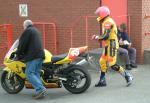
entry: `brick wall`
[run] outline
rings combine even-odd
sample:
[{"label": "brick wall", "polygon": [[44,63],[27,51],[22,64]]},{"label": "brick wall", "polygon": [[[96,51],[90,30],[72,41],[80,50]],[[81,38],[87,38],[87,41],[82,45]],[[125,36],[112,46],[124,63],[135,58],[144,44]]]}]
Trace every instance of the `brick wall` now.
[{"label": "brick wall", "polygon": [[[0,24],[13,24],[14,29],[13,36],[13,41],[20,35],[23,29],[22,26],[22,22],[26,19],[31,19],[32,21],[39,22],[53,22],[56,24],[57,30],[57,47],[58,53],[62,53],[67,52],[71,45],[70,40],[71,42],[71,37],[70,32],[71,34],[70,28],[73,28],[73,45],[74,47],[81,46],[86,44],[85,41],[86,41],[85,36],[85,17],[82,17],[86,15],[93,16],[94,14],[95,9],[99,6],[99,0],[89,0],[41,0],[35,1],[37,0],[27,0],[23,1],[17,0],[7,0],[7,2],[4,0],[0,0],[0,8],[1,6],[0,13]],[[90,48],[94,48],[99,47],[97,43],[90,40],[91,35],[94,34],[98,33],[98,24],[95,19],[96,18],[89,18],[88,25],[89,32],[88,33],[88,37],[89,43]],[[27,4],[28,6],[28,17],[20,17],[19,14],[19,4]]]},{"label": "brick wall", "polygon": [[143,54],[142,50],[143,52],[142,48],[143,50],[142,45],[142,38],[141,40],[142,36],[142,0],[128,0],[128,15],[130,15],[130,36],[132,37],[130,37],[132,41],[133,45],[133,47],[135,47],[137,51],[137,59],[138,63],[142,63],[143,61]]},{"label": "brick wall", "polygon": [[150,33],[149,35],[145,35],[146,32],[150,32],[150,17],[148,18],[146,18],[146,14],[148,16],[150,16],[150,0],[143,0],[142,3],[142,54],[144,51],[144,49],[150,49],[150,44],[149,46],[150,42]]},{"label": "brick wall", "polygon": [[146,15],[150,16],[150,8],[149,10],[150,5],[150,1],[148,0],[128,0],[128,14],[129,14],[131,18],[130,22],[131,21],[130,27],[131,33],[131,39],[133,43],[133,45],[137,50],[137,59],[138,63],[143,63],[144,50],[150,48],[150,35],[145,35],[146,32],[150,32],[150,20],[149,18],[145,18],[145,14]]},{"label": "brick wall", "polygon": [[[58,0],[37,0],[39,1],[31,0],[22,1],[18,0],[7,0],[7,2],[4,0],[0,0],[0,24],[13,24],[14,26],[13,39],[14,41],[21,33],[23,29],[22,26],[22,22],[26,19],[30,19],[37,22],[53,22],[56,24],[57,30],[57,47],[58,53],[62,53],[67,52],[71,45],[71,32],[70,29],[73,28],[72,30],[73,35],[72,36],[73,37],[72,42],[73,40],[72,46],[75,47],[83,45],[86,45],[86,38],[85,40],[86,35],[85,34],[87,33],[87,37],[88,43],[90,49],[95,48],[99,46],[96,42],[90,40],[91,35],[93,34],[97,34],[99,30],[98,28],[98,24],[95,20],[95,17],[89,18],[88,19],[88,31],[89,32],[85,32],[85,15],[92,16],[94,16],[94,12],[95,10],[99,5],[100,0]],[[150,36],[145,36],[144,33],[150,31],[150,19],[144,19],[145,13],[150,14],[149,8],[150,4],[150,0],[128,0],[128,4],[127,2],[128,8],[128,15],[130,15],[130,27],[131,39],[133,43],[133,45],[137,50],[137,59],[138,63],[142,63],[143,61],[143,50],[147,48],[149,48],[149,46],[144,44],[149,44],[150,42],[149,40]],[[19,4],[27,4],[28,6],[28,15],[30,15],[26,18],[22,17],[19,16]],[[53,45],[49,45],[49,39],[45,39],[47,40],[47,46],[51,46]]]}]

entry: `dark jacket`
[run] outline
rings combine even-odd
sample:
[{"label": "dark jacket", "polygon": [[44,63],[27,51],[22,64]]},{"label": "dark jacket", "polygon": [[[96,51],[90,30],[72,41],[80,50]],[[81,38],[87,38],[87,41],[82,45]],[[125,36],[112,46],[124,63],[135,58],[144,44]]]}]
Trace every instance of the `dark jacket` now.
[{"label": "dark jacket", "polygon": [[[121,32],[119,31],[117,35],[118,36],[118,40],[120,40],[122,37],[123,42],[125,40],[127,40],[130,44],[131,42],[130,38],[129,38],[127,33],[125,32]],[[120,47],[127,49],[128,49],[128,45],[120,45]]]},{"label": "dark jacket", "polygon": [[16,54],[17,54],[18,58],[24,61],[25,62],[26,62],[39,58],[44,58],[44,52],[41,39],[41,34],[36,28],[32,26],[28,26],[24,31],[19,39],[19,43]]}]

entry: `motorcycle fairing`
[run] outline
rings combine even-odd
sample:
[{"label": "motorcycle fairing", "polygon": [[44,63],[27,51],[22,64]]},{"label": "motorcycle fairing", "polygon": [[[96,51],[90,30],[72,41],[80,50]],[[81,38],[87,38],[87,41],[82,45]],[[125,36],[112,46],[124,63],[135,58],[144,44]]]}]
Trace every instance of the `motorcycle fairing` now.
[{"label": "motorcycle fairing", "polygon": [[89,46],[85,46],[76,48],[71,48],[70,47],[69,52],[65,58],[53,64],[62,64],[69,63],[74,60],[83,52],[85,52],[85,51],[88,47]]}]

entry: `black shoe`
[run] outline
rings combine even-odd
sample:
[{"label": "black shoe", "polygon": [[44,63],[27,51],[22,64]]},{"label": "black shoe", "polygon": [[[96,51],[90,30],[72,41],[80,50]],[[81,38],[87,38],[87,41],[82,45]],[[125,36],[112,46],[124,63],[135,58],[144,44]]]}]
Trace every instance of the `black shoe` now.
[{"label": "black shoe", "polygon": [[133,68],[137,68],[137,64],[131,64],[129,65]]},{"label": "black shoe", "polygon": [[107,80],[100,80],[96,85],[95,83],[95,87],[103,87],[107,86],[106,81]]},{"label": "black shoe", "polygon": [[126,66],[126,70],[132,70],[131,66],[128,64]]},{"label": "black shoe", "polygon": [[127,83],[126,87],[127,85],[127,87],[131,85],[132,83],[133,78],[130,74],[126,74],[125,78]]}]

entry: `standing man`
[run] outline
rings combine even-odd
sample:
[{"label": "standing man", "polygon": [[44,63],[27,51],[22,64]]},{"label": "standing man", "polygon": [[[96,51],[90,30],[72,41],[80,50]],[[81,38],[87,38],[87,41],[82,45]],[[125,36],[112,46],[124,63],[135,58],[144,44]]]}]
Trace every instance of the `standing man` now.
[{"label": "standing man", "polygon": [[39,99],[44,97],[46,92],[46,88],[44,87],[40,78],[40,73],[42,66],[43,59],[45,55],[44,54],[44,50],[42,45],[41,36],[40,38],[41,34],[33,25],[33,22],[30,20],[25,20],[23,24],[24,30],[22,34],[19,39],[19,43],[16,54],[17,54],[17,58],[20,60],[23,60],[25,62],[26,66],[25,72],[27,80],[30,82],[35,89],[36,92],[34,96],[35,99]]},{"label": "standing man", "polygon": [[124,78],[125,76],[126,83],[127,81],[127,86],[131,85],[131,81],[133,80],[133,77],[123,69],[124,68],[117,64],[116,63],[117,51],[119,47],[117,36],[117,28],[115,23],[113,19],[111,18],[110,17],[110,13],[109,9],[105,6],[100,6],[102,7],[98,7],[95,13],[96,14],[100,17],[97,18],[97,20],[100,24],[102,27],[102,35],[99,36],[95,35],[92,36],[92,39],[99,40],[103,40],[105,44],[104,46],[104,50],[102,55],[100,59],[101,73],[99,81],[95,86],[96,87],[101,87],[106,86],[106,83],[105,74],[107,70],[108,66],[110,66],[113,70],[118,71]]}]

